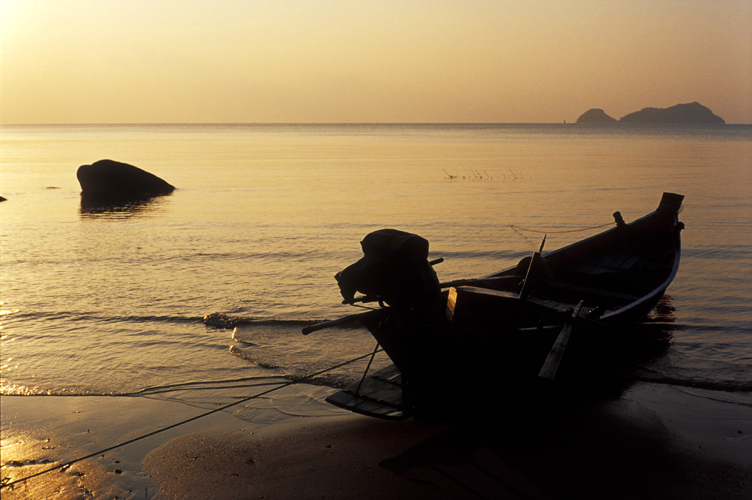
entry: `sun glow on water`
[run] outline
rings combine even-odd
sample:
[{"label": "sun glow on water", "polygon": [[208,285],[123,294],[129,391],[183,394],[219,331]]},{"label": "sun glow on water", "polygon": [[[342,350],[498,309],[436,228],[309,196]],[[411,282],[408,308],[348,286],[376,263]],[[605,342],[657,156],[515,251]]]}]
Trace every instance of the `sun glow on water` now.
[{"label": "sun glow on water", "polygon": [[[710,324],[724,324],[734,336],[743,332],[750,291],[724,271],[731,261],[741,273],[750,265],[743,256],[750,227],[747,159],[752,155],[748,129],[727,126],[722,129],[631,128],[618,133],[609,128],[556,126],[290,126],[18,127],[4,130],[2,169],[10,197],[2,204],[3,328],[3,394],[124,394],[147,387],[194,379],[232,379],[237,371],[261,369],[229,353],[231,331],[206,327],[201,319],[212,312],[271,321],[329,319],[351,313],[342,303],[333,275],[362,256],[359,241],[372,230],[390,227],[416,232],[430,241],[431,258],[446,259],[436,270],[442,281],[485,275],[513,265],[539,247],[543,234],[548,234],[545,250],[555,249],[590,233],[567,232],[609,224],[616,209],[629,221],[654,209],[663,190],[686,194],[684,259],[671,294],[684,319],[704,332]],[[75,170],[102,157],[134,163],[178,186],[173,194],[143,205],[96,211],[82,208]],[[733,304],[720,300],[735,289]]]}]

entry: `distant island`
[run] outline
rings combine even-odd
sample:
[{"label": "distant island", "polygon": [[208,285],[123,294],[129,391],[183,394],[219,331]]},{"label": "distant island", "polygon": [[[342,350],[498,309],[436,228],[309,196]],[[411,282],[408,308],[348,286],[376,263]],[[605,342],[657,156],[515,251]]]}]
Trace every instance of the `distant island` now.
[{"label": "distant island", "polygon": [[686,104],[680,104],[667,108],[645,108],[639,111],[628,114],[617,120],[607,114],[601,109],[594,108],[587,111],[578,118],[576,123],[593,124],[616,123],[624,123],[679,124],[725,124],[724,120],[715,114],[708,108],[696,102]]},{"label": "distant island", "polygon": [[617,123],[616,119],[608,115],[602,109],[594,108],[589,110],[584,113],[577,119],[576,123],[594,123],[598,124],[605,123]]}]

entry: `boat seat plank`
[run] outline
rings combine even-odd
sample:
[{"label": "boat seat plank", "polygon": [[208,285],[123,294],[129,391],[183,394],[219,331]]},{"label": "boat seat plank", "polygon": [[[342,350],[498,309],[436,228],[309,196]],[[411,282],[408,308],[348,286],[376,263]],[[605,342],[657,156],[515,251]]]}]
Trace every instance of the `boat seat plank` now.
[{"label": "boat seat plank", "polygon": [[520,298],[518,294],[504,291],[468,286],[450,287],[447,299],[447,318],[452,322],[472,321],[484,323],[493,323],[503,319],[508,321],[519,313]]},{"label": "boat seat plank", "polygon": [[593,260],[582,263],[573,267],[573,271],[589,274],[603,274],[624,271],[631,269],[638,265],[645,256],[625,253],[610,253]]},{"label": "boat seat plank", "polygon": [[617,269],[622,270],[627,270],[633,268],[636,264],[642,260],[642,256],[632,256],[632,257],[623,262],[621,265],[619,265]]},{"label": "boat seat plank", "polygon": [[571,268],[571,271],[584,274],[591,275],[599,275],[610,274],[614,273],[614,269],[606,267],[594,265],[581,264]]},{"label": "boat seat plank", "polygon": [[667,266],[663,263],[658,261],[650,260],[646,260],[639,263],[639,265],[635,266],[638,269],[653,271],[658,271],[669,268],[670,270],[670,266]]},{"label": "boat seat plank", "polygon": [[621,269],[625,262],[629,261],[634,255],[623,253],[609,253],[589,262],[590,265],[598,267],[602,267],[612,269]]},{"label": "boat seat plank", "polygon": [[539,297],[529,297],[527,300],[532,303],[554,311],[558,311],[567,309],[573,306],[575,304],[567,302],[563,302],[551,299],[546,299]]},{"label": "boat seat plank", "polygon": [[637,296],[601,289],[575,285],[568,283],[551,280],[542,280],[540,284],[549,287],[578,293],[578,294],[602,296],[608,297],[614,299],[623,300],[631,302],[638,299]]}]

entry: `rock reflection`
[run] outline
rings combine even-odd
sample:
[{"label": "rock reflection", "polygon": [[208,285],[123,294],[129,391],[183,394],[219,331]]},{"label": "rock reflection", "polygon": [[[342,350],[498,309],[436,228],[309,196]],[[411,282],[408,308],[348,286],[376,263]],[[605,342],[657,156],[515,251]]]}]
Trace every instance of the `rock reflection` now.
[{"label": "rock reflection", "polygon": [[140,217],[147,217],[156,215],[162,210],[165,203],[166,203],[165,196],[159,196],[115,201],[81,196],[80,212],[81,218],[92,219],[115,219],[119,220]]}]

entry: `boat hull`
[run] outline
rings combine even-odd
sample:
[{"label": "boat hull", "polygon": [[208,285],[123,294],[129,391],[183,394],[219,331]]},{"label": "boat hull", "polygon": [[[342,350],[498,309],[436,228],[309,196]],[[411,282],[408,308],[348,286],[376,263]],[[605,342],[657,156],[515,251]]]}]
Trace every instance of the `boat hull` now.
[{"label": "boat hull", "polygon": [[[654,309],[677,274],[681,255],[680,233],[684,226],[677,220],[683,196],[665,192],[657,210],[627,225],[616,212],[616,227],[544,255],[538,253],[514,266],[482,278],[447,284],[439,302],[432,309],[387,307],[363,318],[363,323],[389,356],[400,373],[402,402],[391,399],[381,416],[395,408],[402,416],[418,411],[433,413],[440,407],[489,407],[488,401],[501,399],[524,404],[525,399],[555,387],[581,394],[613,394],[623,390],[622,369],[647,352],[638,343],[644,340],[636,324]],[[352,393],[334,403],[363,413],[358,398],[368,395]],[[664,350],[666,334],[662,332],[654,346],[660,351]],[[540,378],[544,372],[556,374],[554,381]],[[549,356],[554,349],[560,349],[558,358]],[[571,317],[576,304],[577,317]]]}]

